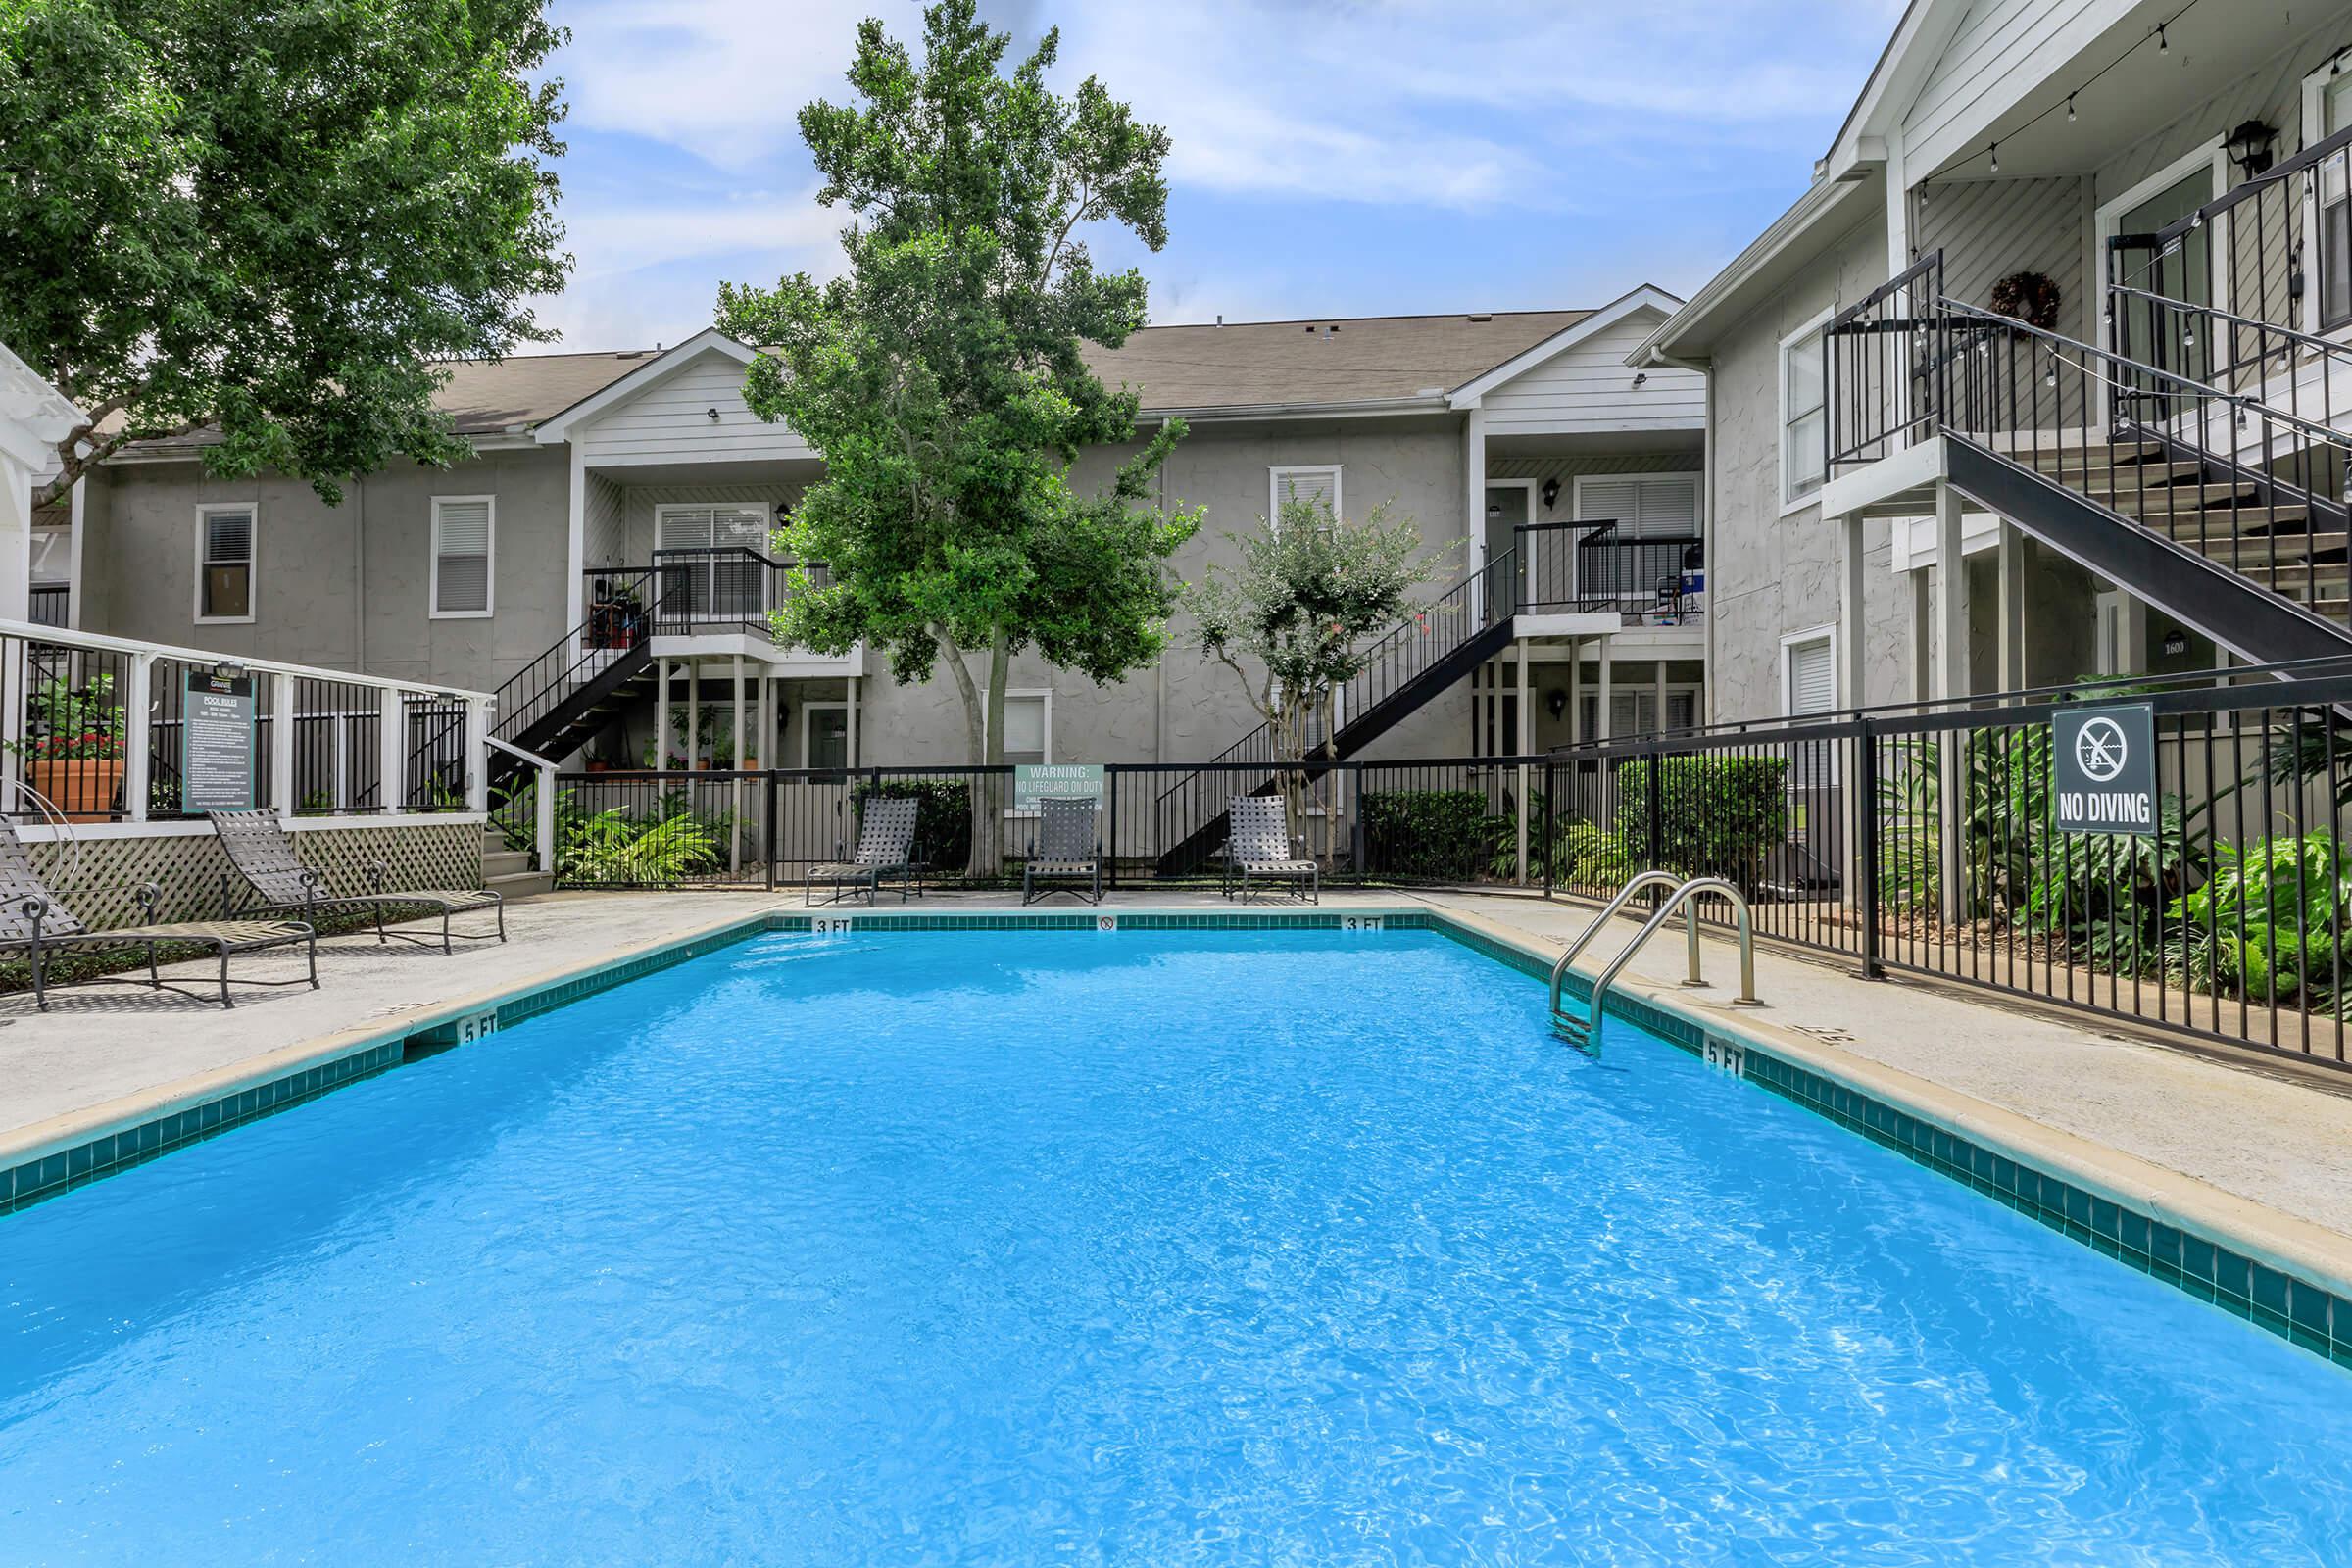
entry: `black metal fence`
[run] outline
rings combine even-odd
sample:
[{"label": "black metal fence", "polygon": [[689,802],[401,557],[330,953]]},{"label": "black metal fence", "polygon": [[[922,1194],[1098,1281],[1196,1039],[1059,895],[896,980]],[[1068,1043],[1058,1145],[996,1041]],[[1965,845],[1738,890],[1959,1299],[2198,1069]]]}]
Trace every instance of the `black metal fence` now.
[{"label": "black metal fence", "polygon": [[[2352,808],[2352,660],[2010,694],[1959,704],[1895,707],[1573,747],[1553,754],[1544,772],[1541,868],[1549,894],[1602,896],[1643,867],[1727,876],[1749,894],[1760,934],[1853,959],[1868,972],[1899,971],[1957,981],[2343,1066],[2351,999],[2343,948],[2352,894],[2352,851],[2343,820]],[[2156,816],[2145,834],[2063,832],[2058,826],[2051,718],[2064,709],[2146,702],[2154,711]]]},{"label": "black metal fence", "polygon": [[[842,859],[855,848],[864,804],[880,796],[919,799],[916,855],[933,886],[982,888],[1017,885],[1037,840],[1038,816],[1016,803],[1011,767],[933,767],[564,774],[557,780],[556,875],[567,887],[793,887],[813,865]],[[1213,886],[1222,878],[1223,809],[1232,798],[1253,794],[1285,797],[1301,851],[1322,862],[1327,881],[1391,885],[1518,886],[1521,818],[1533,834],[1544,818],[1540,793],[1545,759],[1526,756],[1379,762],[1108,764],[1099,824],[1107,886]],[[515,848],[530,846],[534,784],[500,804],[493,818]],[[1214,806],[1196,791],[1215,790]]]}]

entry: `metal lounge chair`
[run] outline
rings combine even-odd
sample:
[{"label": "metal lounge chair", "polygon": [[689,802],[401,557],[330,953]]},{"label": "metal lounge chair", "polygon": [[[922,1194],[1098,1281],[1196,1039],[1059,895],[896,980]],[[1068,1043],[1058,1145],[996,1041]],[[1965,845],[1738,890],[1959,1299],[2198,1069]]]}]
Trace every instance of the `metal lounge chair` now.
[{"label": "metal lounge chair", "polygon": [[[1036,851],[1023,870],[1023,906],[1059,891],[1097,905],[1102,901],[1102,846],[1097,828],[1098,805],[1092,797],[1039,798],[1040,820]],[[1084,878],[1085,886],[1067,885]],[[1057,886],[1040,885],[1049,882],[1065,884]]]},{"label": "metal lounge chair", "polygon": [[[254,912],[297,911],[313,922],[320,911],[360,907],[371,911],[379,941],[399,940],[430,946],[430,937],[387,929],[384,912],[389,908],[437,908],[441,916],[441,945],[446,953],[454,952],[453,938],[505,941],[502,894],[487,889],[395,890],[388,888],[389,868],[378,859],[368,870],[373,888],[366,894],[339,895],[329,891],[319,873],[301,862],[274,812],[266,808],[244,810],[215,810],[207,813],[234,871],[222,875],[222,907],[232,917]],[[496,929],[489,932],[452,932],[452,915],[483,909],[496,912]],[[238,899],[233,886],[239,878],[247,885],[247,897]]]},{"label": "metal lounge chair", "polygon": [[[88,929],[40,879],[11,822],[0,816],[0,951],[26,951],[37,1008],[47,1010],[47,956],[61,949],[144,947],[147,962],[147,984],[155,989],[196,994],[162,982],[158,970],[158,948],[179,946],[209,949],[219,956],[220,1000],[225,1008],[235,1005],[229,990],[229,956],[302,943],[309,949],[308,985],[318,988],[315,931],[307,922],[288,919],[234,919],[206,922],[157,922],[154,914],[161,890],[150,881],[132,891],[144,918],[139,925],[102,930]],[[295,986],[305,981],[246,981],[249,985]],[[118,976],[97,976],[95,980],[121,981]]]},{"label": "metal lounge chair", "polygon": [[855,854],[839,861],[811,865],[804,882],[804,906],[813,903],[813,889],[822,884],[835,890],[827,902],[840,903],[862,890],[869,905],[873,903],[884,876],[897,874],[904,904],[913,877],[912,850],[920,802],[912,797],[868,798],[862,806],[859,840]]},{"label": "metal lounge chair", "polygon": [[1228,807],[1229,833],[1225,860],[1225,897],[1250,901],[1253,885],[1287,884],[1294,899],[1319,904],[1319,867],[1315,861],[1298,854],[1304,844],[1290,834],[1286,803],[1277,796],[1252,796],[1234,799]]}]

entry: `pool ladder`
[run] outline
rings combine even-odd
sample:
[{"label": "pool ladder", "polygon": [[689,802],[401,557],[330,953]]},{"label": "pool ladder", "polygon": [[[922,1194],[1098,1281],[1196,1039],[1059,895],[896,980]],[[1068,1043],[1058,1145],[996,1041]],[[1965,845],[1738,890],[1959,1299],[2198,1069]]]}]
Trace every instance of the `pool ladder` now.
[{"label": "pool ladder", "polygon": [[[1554,1031],[1596,1058],[1600,1055],[1600,1025],[1606,992],[1638,952],[1679,907],[1683,912],[1687,955],[1686,986],[1703,986],[1700,938],[1693,903],[1702,896],[1719,896],[1731,902],[1737,914],[1740,969],[1738,1004],[1755,1005],[1752,912],[1748,901],[1737,886],[1722,877],[1704,876],[1682,879],[1658,868],[1643,870],[1625,883],[1592,922],[1571,942],[1549,973],[1549,1013]],[[1608,963],[1592,986],[1585,1017],[1578,1018],[1565,1004],[1564,986],[1570,967],[1594,937],[1641,890],[1661,886],[1671,889],[1621,952]]]}]

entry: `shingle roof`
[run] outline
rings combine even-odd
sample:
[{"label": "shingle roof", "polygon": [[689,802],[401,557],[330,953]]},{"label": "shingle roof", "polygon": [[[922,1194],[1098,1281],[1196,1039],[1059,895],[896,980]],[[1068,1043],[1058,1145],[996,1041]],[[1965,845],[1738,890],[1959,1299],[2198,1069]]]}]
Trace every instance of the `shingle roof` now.
[{"label": "shingle roof", "polygon": [[[1117,350],[1089,349],[1088,359],[1107,384],[1138,386],[1148,410],[1230,409],[1381,401],[1451,389],[1578,322],[1587,310],[1363,318],[1145,328]],[[502,362],[458,362],[440,399],[463,432],[479,433],[540,423],[645,365],[657,351],[514,356]]]}]

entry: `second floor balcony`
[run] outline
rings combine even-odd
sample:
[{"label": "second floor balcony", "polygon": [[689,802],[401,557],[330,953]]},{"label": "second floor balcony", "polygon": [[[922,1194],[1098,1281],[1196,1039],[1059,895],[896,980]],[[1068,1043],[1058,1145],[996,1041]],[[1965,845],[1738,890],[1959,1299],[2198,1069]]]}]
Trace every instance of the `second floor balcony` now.
[{"label": "second floor balcony", "polygon": [[781,560],[745,547],[656,549],[648,565],[590,569],[585,575],[584,651],[626,649],[648,642],[656,657],[690,658],[740,655],[806,674],[852,671],[857,655],[830,656],[779,644],[774,638],[772,616],[795,590],[796,581],[828,582],[825,565]]}]

